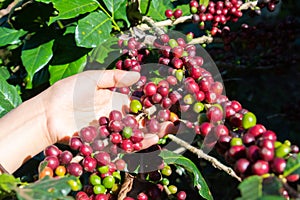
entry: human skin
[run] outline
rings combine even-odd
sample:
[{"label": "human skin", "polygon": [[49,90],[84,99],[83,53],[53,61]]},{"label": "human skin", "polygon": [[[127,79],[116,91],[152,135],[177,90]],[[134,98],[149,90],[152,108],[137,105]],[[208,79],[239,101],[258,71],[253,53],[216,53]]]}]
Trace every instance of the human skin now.
[{"label": "human skin", "polygon": [[[36,96],[26,101],[0,119],[0,164],[11,174],[20,167],[23,163],[40,152],[46,147],[57,142],[67,142],[69,138],[82,128],[92,123],[101,116],[107,116],[111,110],[116,110],[125,111],[129,104],[129,99],[127,95],[122,94],[111,91],[109,88],[114,87],[125,87],[134,84],[140,77],[139,73],[135,72],[129,72],[118,70],[90,70],[68,77],[57,82],[52,86]],[[170,128],[168,123],[165,123],[159,134],[155,134],[147,133],[142,143],[144,149],[158,142],[159,138],[165,134]]]}]

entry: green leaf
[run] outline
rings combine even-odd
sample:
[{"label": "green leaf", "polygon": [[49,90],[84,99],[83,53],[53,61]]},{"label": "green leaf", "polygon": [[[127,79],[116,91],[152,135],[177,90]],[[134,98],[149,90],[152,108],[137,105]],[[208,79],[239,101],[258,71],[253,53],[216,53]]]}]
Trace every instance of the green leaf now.
[{"label": "green leaf", "polygon": [[72,198],[67,196],[71,190],[70,186],[68,183],[69,180],[76,180],[76,178],[72,176],[69,177],[51,178],[47,176],[46,177],[40,180],[33,183],[27,185],[21,188],[17,188],[16,191],[17,196],[19,200],[34,199],[74,199]]},{"label": "green leaf", "polygon": [[19,38],[27,33],[26,31],[20,30],[16,30],[3,27],[0,27],[0,46],[4,46],[10,44],[16,44],[21,41],[20,40]]},{"label": "green leaf", "polygon": [[32,81],[33,77],[34,74],[41,69],[49,62],[53,55],[52,48],[54,40],[49,41],[49,42],[41,44],[34,48],[23,49],[21,54],[21,58],[23,63],[30,78],[30,81]]},{"label": "green leaf", "polygon": [[[55,21],[57,20],[74,18],[75,17],[79,16],[80,14],[84,14],[90,12],[91,12],[98,8],[99,4],[96,0],[74,0],[70,1],[66,0],[55,0],[51,1],[54,4],[54,8],[58,9],[59,15],[52,18],[50,18],[50,24]],[[50,2],[47,0],[45,1],[48,2]]]},{"label": "green leaf", "polygon": [[15,178],[13,175],[7,174],[1,174],[0,177],[0,191],[11,192],[11,190],[15,188],[16,186],[17,188],[17,185],[21,183],[20,179],[19,178]]},{"label": "green leaf", "polygon": [[241,197],[237,198],[237,200],[256,200],[260,197],[262,196],[262,186],[263,178],[260,176],[250,176],[242,181],[239,185],[238,187],[241,192]]},{"label": "green leaf", "polygon": [[67,64],[59,65],[51,65],[49,66],[50,78],[50,84],[52,85],[57,81],[67,77],[78,73],[83,71],[83,70],[86,65],[87,56],[84,56],[79,59],[73,62]]},{"label": "green leaf", "polygon": [[52,0],[34,0],[37,2],[48,3],[46,4],[53,2]]},{"label": "green leaf", "polygon": [[13,86],[7,83],[6,79],[4,79],[1,75],[0,80],[0,118],[11,110],[18,106],[22,101],[20,97],[16,88],[16,87]]},{"label": "green leaf", "polygon": [[210,191],[208,186],[205,180],[201,174],[197,167],[192,161],[187,158],[183,156],[172,152],[167,150],[162,150],[164,151],[161,151],[160,155],[163,159],[165,163],[169,165],[170,164],[179,165],[183,167],[188,171],[193,174],[193,178],[194,186],[198,188],[199,192],[199,193],[203,198],[208,199],[213,199],[213,198]]},{"label": "green leaf", "polygon": [[127,1],[125,0],[120,1],[123,2],[119,5],[118,9],[115,10],[113,14],[114,19],[118,20],[122,19],[127,23],[127,27],[131,26],[130,25],[130,23],[127,17],[126,6],[127,8]]},{"label": "green leaf", "polygon": [[0,76],[4,78],[4,79],[8,79],[10,76],[10,74],[7,68],[3,66],[1,66],[0,69]]},{"label": "green leaf", "polygon": [[97,61],[99,63],[103,64],[106,58],[110,52],[115,51],[119,51],[119,49],[113,49],[111,46],[115,44],[117,44],[118,38],[116,37],[110,37],[110,38],[106,40],[103,44],[98,46],[92,50],[90,58],[90,62]]},{"label": "green leaf", "polygon": [[102,12],[94,12],[92,13],[91,13],[87,16],[79,21],[75,31],[75,37],[77,45],[83,47],[89,48],[93,48],[98,46],[104,42],[106,41],[106,40],[110,35],[111,26],[111,22],[107,15]]},{"label": "green leaf", "polygon": [[205,5],[203,6],[207,7],[209,3],[209,0],[199,0],[199,5]]},{"label": "green leaf", "polygon": [[263,196],[270,196],[268,195],[275,196],[279,196],[281,195],[282,183],[278,177],[276,176],[269,176],[271,177],[264,178],[263,181],[262,186],[263,184],[262,193],[263,191]]},{"label": "green leaf", "polygon": [[144,1],[140,1],[139,6],[139,8],[142,14],[148,14],[146,13],[149,2],[151,5],[151,1],[153,0],[142,0]]},{"label": "green leaf", "polygon": [[119,8],[120,10],[120,8],[124,3],[125,1],[125,11],[126,9],[126,2],[128,1],[124,0],[103,0],[103,1],[107,8],[112,14],[113,17],[115,13]]},{"label": "green leaf", "polygon": [[300,174],[300,154],[299,152],[296,156],[292,156],[288,158],[286,167],[283,174],[285,177],[291,174],[295,173]]},{"label": "green leaf", "polygon": [[166,19],[165,12],[165,10],[169,9],[173,9],[173,6],[169,0],[152,0],[151,3],[148,15],[153,18],[153,19],[158,21]]},{"label": "green leaf", "polygon": [[[85,48],[77,46],[75,39],[75,28],[77,27],[74,27],[74,32],[70,32],[66,34],[60,36],[55,39],[53,46],[53,57],[50,64],[53,65],[60,65],[69,63],[74,61],[77,60],[85,55],[86,55],[93,49],[89,48]],[[68,29],[72,29],[69,26]]]}]

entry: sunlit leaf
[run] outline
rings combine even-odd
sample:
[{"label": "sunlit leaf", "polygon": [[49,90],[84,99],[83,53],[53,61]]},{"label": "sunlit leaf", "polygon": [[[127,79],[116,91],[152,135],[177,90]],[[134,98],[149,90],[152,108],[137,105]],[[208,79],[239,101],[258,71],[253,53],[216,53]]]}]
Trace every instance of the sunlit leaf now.
[{"label": "sunlit leaf", "polygon": [[[59,13],[58,16],[57,16],[50,18],[50,24],[55,21],[57,20],[74,18],[75,17],[79,16],[80,14],[84,14],[90,12],[91,12],[98,8],[99,4],[96,0],[74,0],[70,1],[66,0],[54,0],[50,2],[54,3],[53,4],[55,9],[57,9]],[[46,0],[45,2],[49,2],[50,1]],[[38,0],[41,1],[43,0]]]},{"label": "sunlit leaf", "polygon": [[103,0],[103,1],[107,8],[112,14],[113,18],[116,12],[120,12],[120,10],[124,10],[125,12],[123,13],[126,17],[126,6],[127,0]]},{"label": "sunlit leaf", "polygon": [[7,174],[1,174],[0,177],[0,190],[2,190],[6,192],[12,192],[10,191],[20,183],[20,179],[19,178],[15,178],[13,175]]},{"label": "sunlit leaf", "polygon": [[142,14],[147,14],[146,11],[147,11],[147,7],[151,5],[147,5],[152,3],[150,2],[153,0],[142,0],[144,1],[140,1],[139,8],[140,6],[140,12],[141,10]]},{"label": "sunlit leaf", "polygon": [[8,67],[1,66],[0,69],[0,76],[4,78],[4,79],[8,79],[10,76],[9,72],[7,68]]},{"label": "sunlit leaf", "polygon": [[31,82],[32,81],[33,75],[38,71],[41,69],[49,62],[53,55],[52,48],[54,40],[52,40],[50,41],[42,44],[34,48],[23,49],[21,56],[22,61],[30,78]]},{"label": "sunlit leaf", "polygon": [[40,180],[33,183],[27,185],[21,188],[16,188],[16,192],[18,199],[22,200],[33,199],[74,199],[71,197],[66,196],[70,193],[71,189],[69,184],[68,183],[69,180],[75,180],[75,177],[69,177],[51,178],[47,175],[46,177]]},{"label": "sunlit leaf", "polygon": [[4,46],[10,44],[15,44],[19,42],[20,42],[20,40],[19,38],[27,33],[26,31],[20,30],[11,29],[3,27],[0,27],[0,46]]},{"label": "sunlit leaf", "polygon": [[202,5],[204,5],[206,8],[208,6],[209,0],[199,0],[199,4]]},{"label": "sunlit leaf", "polygon": [[119,20],[120,19],[124,20],[127,24],[127,26],[130,26],[130,23],[127,17],[126,7],[127,5],[127,1],[125,0],[123,0],[119,7],[114,11],[114,15],[113,15],[115,19]]},{"label": "sunlit leaf", "polygon": [[16,88],[16,87],[13,86],[7,83],[6,79],[4,79],[1,75],[0,78],[0,118],[11,110],[18,106],[22,101],[20,97]]},{"label": "sunlit leaf", "polygon": [[118,38],[116,37],[111,37],[108,39],[102,44],[93,49],[92,53],[91,51],[90,61],[97,61],[99,63],[104,63],[105,59],[108,55],[108,54],[113,51],[117,51],[120,49],[114,49],[111,47],[113,44],[117,44]]},{"label": "sunlit leaf", "polygon": [[76,28],[75,35],[76,42],[78,46],[89,48],[97,47],[101,44],[106,41],[106,40],[110,35],[111,26],[111,22],[107,15],[102,12],[94,12],[92,13],[91,13],[83,19],[79,20],[78,25]]},{"label": "sunlit leaf", "polygon": [[166,19],[165,12],[165,10],[174,8],[173,7],[173,6],[169,0],[152,0],[151,3],[150,8],[148,14],[150,16],[155,20],[157,20],[157,21]]}]

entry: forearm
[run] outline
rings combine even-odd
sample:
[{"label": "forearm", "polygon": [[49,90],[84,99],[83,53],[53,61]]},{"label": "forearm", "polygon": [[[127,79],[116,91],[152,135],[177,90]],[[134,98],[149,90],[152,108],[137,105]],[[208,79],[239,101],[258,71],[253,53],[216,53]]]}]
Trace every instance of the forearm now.
[{"label": "forearm", "polygon": [[51,143],[51,139],[46,137],[49,137],[47,126],[47,122],[46,118],[43,104],[43,100],[40,95],[22,103],[20,106],[19,106],[1,118],[0,119],[0,162],[5,169],[9,172],[12,173],[26,161],[30,158],[34,156],[42,150]]}]

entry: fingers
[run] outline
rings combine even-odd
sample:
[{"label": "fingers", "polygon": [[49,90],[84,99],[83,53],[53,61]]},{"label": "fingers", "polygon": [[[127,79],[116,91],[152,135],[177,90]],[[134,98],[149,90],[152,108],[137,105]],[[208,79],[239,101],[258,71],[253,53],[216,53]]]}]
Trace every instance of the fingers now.
[{"label": "fingers", "polygon": [[142,149],[146,149],[151,146],[158,143],[159,139],[158,135],[157,134],[153,134],[149,133],[150,134],[145,134],[144,139],[142,141]]},{"label": "fingers", "polygon": [[176,134],[177,130],[178,132],[178,127],[175,126],[172,122],[168,121],[169,122],[164,122],[161,124],[161,128],[159,133],[156,135],[160,136],[158,137],[161,138],[168,134]]},{"label": "fingers", "polygon": [[161,138],[165,136],[167,134],[172,134],[176,133],[178,129],[177,128],[172,122],[165,122],[160,125],[162,125],[159,133],[157,134],[149,133],[145,134],[144,140],[142,142],[142,148],[145,149],[153,145],[158,143],[159,138]]},{"label": "fingers", "polygon": [[87,75],[97,81],[97,85],[99,89],[101,88],[120,87],[126,87],[131,85],[138,81],[141,75],[137,72],[118,70],[90,70],[85,72]]},{"label": "fingers", "polygon": [[118,110],[122,112],[123,114],[128,113],[130,101],[128,95],[122,94],[117,92],[113,92],[109,90],[99,90],[96,92],[95,99],[95,110],[98,110],[99,112],[99,118],[101,114],[102,115],[108,116],[109,112],[113,110]]}]

